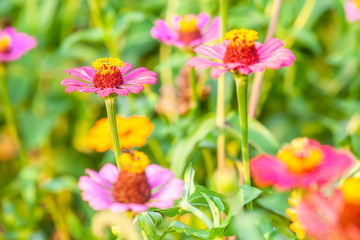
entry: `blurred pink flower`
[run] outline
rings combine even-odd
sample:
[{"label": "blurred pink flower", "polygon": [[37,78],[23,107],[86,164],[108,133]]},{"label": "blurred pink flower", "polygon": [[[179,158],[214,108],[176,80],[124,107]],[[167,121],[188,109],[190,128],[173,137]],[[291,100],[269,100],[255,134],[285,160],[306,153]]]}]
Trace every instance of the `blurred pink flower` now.
[{"label": "blurred pink flower", "polygon": [[156,84],[157,80],[157,74],[142,67],[129,72],[133,68],[130,63],[124,63],[120,60],[116,58],[102,58],[95,61],[92,66],[88,66],[77,68],[69,69],[65,71],[71,75],[87,82],[85,82],[72,78],[68,78],[62,81],[61,85],[66,86],[65,91],[69,93],[74,91],[85,92],[96,92],[99,97],[105,97],[113,93],[124,96],[131,92],[137,94],[143,90],[144,88],[143,84]]},{"label": "blurred pink flower", "polygon": [[293,210],[296,211],[297,219],[301,224],[305,231],[306,235],[310,236],[316,240],[360,240],[360,191],[359,193],[360,186],[360,179],[349,178],[344,183],[343,187],[348,184],[353,186],[349,186],[352,194],[347,194],[345,189],[336,189],[331,196],[327,196],[322,193],[312,191],[305,195],[305,196]]},{"label": "blurred pink flower", "polygon": [[[225,42],[213,45],[215,46],[201,45],[195,48],[193,51],[208,58],[198,57],[194,57],[188,60],[188,65],[195,68],[196,70],[200,70],[212,67],[211,72],[211,76],[214,80],[227,71],[238,72],[246,76],[252,72],[259,72],[264,71],[265,67],[272,69],[278,69],[282,67],[286,67],[291,66],[296,57],[292,53],[289,49],[282,48],[283,44],[280,39],[273,38],[266,41],[265,44],[254,41],[258,39],[256,31],[244,29],[236,29],[225,34]],[[214,61],[209,59],[214,59]]]},{"label": "blurred pink flower", "polygon": [[[155,164],[148,165],[145,169],[145,174],[123,170],[119,171],[115,165],[109,163],[104,165],[99,172],[94,171],[90,169],[86,169],[86,173],[90,176],[81,176],[78,185],[82,192],[82,197],[84,201],[88,201],[90,206],[95,210],[100,210],[109,209],[113,212],[124,212],[130,210],[134,212],[140,212],[145,211],[150,207],[165,209],[173,206],[175,200],[179,199],[182,193],[183,181],[175,178],[172,172]],[[150,190],[150,195],[147,195],[146,188]]]},{"label": "blurred pink flower", "polygon": [[360,1],[358,0],[347,0],[344,7],[345,11],[346,19],[349,23],[350,22],[360,21]]},{"label": "blurred pink flower", "polygon": [[18,33],[15,28],[9,27],[7,27],[3,30],[0,29],[0,62],[7,62],[17,60],[24,54],[31,49],[35,47],[37,43],[35,39],[36,38],[31,37],[24,33]]},{"label": "blurred pink flower", "polygon": [[190,47],[194,47],[208,41],[218,39],[220,36],[220,23],[221,21],[219,17],[215,17],[208,27],[206,27],[210,21],[210,16],[205,13],[201,13],[197,16],[192,14],[185,15],[184,17],[176,16],[175,15],[172,19],[173,30],[164,20],[156,20],[155,25],[151,30],[152,37],[158,39],[165,44],[169,45],[173,45],[179,48]]},{"label": "blurred pink flower", "polygon": [[356,160],[352,154],[346,150],[337,150],[330,146],[321,144],[314,140],[306,138],[295,138],[290,145],[284,146],[278,153],[276,157],[268,154],[261,154],[253,158],[250,163],[252,176],[256,184],[260,186],[267,186],[272,185],[279,190],[288,190],[294,188],[299,188],[308,189],[314,187],[319,187],[333,182],[337,180],[342,176],[355,164]]}]

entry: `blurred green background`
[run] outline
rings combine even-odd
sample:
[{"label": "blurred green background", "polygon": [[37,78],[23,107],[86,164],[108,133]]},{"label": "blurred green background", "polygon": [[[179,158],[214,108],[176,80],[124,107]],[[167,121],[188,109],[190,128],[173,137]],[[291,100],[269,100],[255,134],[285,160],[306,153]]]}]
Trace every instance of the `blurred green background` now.
[{"label": "blurred green background", "polygon": [[[19,60],[8,64],[7,77],[12,105],[17,117],[20,133],[29,155],[30,165],[20,167],[14,144],[8,134],[3,115],[0,116],[0,239],[115,239],[108,229],[103,236],[93,229],[108,223],[93,217],[95,213],[81,198],[77,183],[85,168],[99,169],[105,162],[114,162],[113,152],[97,153],[87,147],[86,135],[97,120],[106,116],[104,101],[96,95],[75,92],[68,95],[59,83],[68,76],[64,71],[70,68],[90,65],[97,58],[110,56],[117,57],[138,67],[142,66],[159,73],[158,83],[148,88],[141,94],[118,98],[118,113],[124,116],[138,115],[147,116],[155,125],[155,129],[145,146],[141,150],[147,153],[153,162],[175,170],[176,176],[181,176],[187,163],[192,161],[197,174],[197,182],[214,189],[214,171],[216,167],[216,137],[222,131],[215,128],[216,96],[217,82],[209,77],[208,70],[198,74],[204,87],[201,105],[195,112],[182,113],[170,106],[171,114],[154,110],[161,108],[160,88],[166,83],[177,92],[177,96],[187,106],[189,99],[183,96],[190,90],[183,86],[188,79],[180,70],[186,63],[188,55],[175,48],[164,46],[150,36],[150,30],[155,20],[177,14],[206,12],[214,16],[218,15],[218,2],[214,0],[153,0],[149,1],[129,0],[0,0],[0,27],[13,26],[37,39],[39,45]],[[342,0],[284,0],[282,6],[275,37],[280,38],[296,55],[294,66],[276,71],[266,70],[260,99],[257,120],[250,125],[250,140],[252,144],[252,156],[260,152],[274,153],[283,144],[298,136],[306,136],[327,144],[350,149],[360,158],[360,23],[346,23]],[[249,0],[245,1],[229,1],[228,28],[250,28],[259,32],[260,42],[264,40],[269,22],[273,0]],[[226,77],[226,108],[228,125],[227,138],[227,157],[235,161],[239,158],[238,125],[236,113],[237,106],[233,79],[229,73]]]}]

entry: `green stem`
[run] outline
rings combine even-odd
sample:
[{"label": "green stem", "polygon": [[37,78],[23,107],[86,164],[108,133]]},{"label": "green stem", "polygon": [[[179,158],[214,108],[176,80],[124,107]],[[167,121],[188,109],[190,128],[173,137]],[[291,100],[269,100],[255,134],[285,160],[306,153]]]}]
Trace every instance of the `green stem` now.
[{"label": "green stem", "polygon": [[192,91],[192,100],[194,104],[193,109],[197,108],[199,101],[197,93],[197,89],[196,74],[194,67],[190,68],[189,76],[190,78],[190,83]]},{"label": "green stem", "polygon": [[214,226],[210,219],[201,211],[187,202],[183,202],[181,208],[186,211],[193,213],[196,216],[201,220],[203,221],[203,222],[208,228],[209,229],[213,228]]},{"label": "green stem", "polygon": [[[250,174],[249,161],[249,156],[248,133],[248,119],[247,98],[247,94],[248,76],[246,75],[234,74],[237,92],[238,107],[240,124],[242,132],[242,157],[244,168],[244,177],[245,185],[251,186]],[[252,204],[250,201],[247,205],[247,210],[250,211],[252,210]]]},{"label": "green stem", "polygon": [[1,99],[3,107],[3,108],[5,120],[10,129],[11,133],[17,142],[19,147],[19,155],[21,163],[25,165],[27,162],[27,156],[26,151],[20,139],[14,114],[12,110],[11,105],[9,98],[7,83],[6,78],[6,68],[4,64],[0,63],[0,77]]},{"label": "green stem", "polygon": [[224,39],[224,34],[226,33],[227,29],[227,23],[228,5],[228,0],[220,0],[220,7],[219,11],[221,18],[222,22],[221,23],[221,41],[225,40]]},{"label": "green stem", "polygon": [[116,115],[116,96],[108,95],[110,96],[105,97],[105,103],[108,117],[109,121],[111,134],[114,148],[115,157],[117,165],[120,170],[121,166],[121,165],[119,161],[119,156],[121,155],[121,151],[118,134],[117,130]]}]

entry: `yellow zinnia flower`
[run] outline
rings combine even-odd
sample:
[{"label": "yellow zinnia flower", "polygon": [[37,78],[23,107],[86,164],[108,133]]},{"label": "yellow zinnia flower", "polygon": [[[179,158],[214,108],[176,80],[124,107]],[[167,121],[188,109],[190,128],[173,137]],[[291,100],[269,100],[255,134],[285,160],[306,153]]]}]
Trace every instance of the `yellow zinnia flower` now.
[{"label": "yellow zinnia flower", "polygon": [[[134,146],[141,147],[146,144],[146,138],[150,136],[154,126],[147,117],[133,116],[127,118],[120,116],[116,116],[117,125],[117,129],[121,148],[125,148],[128,149],[134,147]],[[104,118],[97,121],[94,127],[92,127],[87,138],[87,142],[90,148],[92,148],[99,152],[103,152],[109,149],[113,150],[113,146],[110,129],[109,125],[108,118]]]}]

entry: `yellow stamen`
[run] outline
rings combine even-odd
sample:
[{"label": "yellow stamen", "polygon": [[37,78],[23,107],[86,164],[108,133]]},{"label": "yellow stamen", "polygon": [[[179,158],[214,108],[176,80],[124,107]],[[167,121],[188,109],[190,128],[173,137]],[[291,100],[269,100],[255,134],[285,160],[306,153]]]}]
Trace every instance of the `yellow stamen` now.
[{"label": "yellow stamen", "polygon": [[138,151],[133,151],[133,153],[126,153],[122,154],[119,158],[119,160],[121,164],[122,170],[124,170],[128,172],[140,173],[144,172],[145,168],[150,164],[150,161],[148,157],[145,153]]},{"label": "yellow stamen", "polygon": [[297,211],[296,209],[300,202],[302,198],[302,194],[300,191],[296,190],[295,190],[291,192],[291,196],[288,200],[289,203],[292,207],[286,210],[286,214],[290,217],[290,219],[292,222],[289,227],[297,236],[299,240],[305,239],[306,236],[305,233],[303,226],[299,220],[298,219],[297,215]]},{"label": "yellow stamen", "polygon": [[254,45],[255,44],[255,40],[258,40],[258,33],[255,31],[242,28],[241,29],[237,29],[230,31],[226,33],[225,34],[224,38],[228,40],[233,44],[244,44],[249,47]]},{"label": "yellow stamen", "polygon": [[297,138],[292,141],[290,145],[284,147],[278,152],[277,157],[286,164],[289,170],[297,174],[307,172],[313,170],[322,160],[322,154],[321,150],[313,147],[308,146],[308,138]]},{"label": "yellow stamen", "polygon": [[11,38],[7,34],[3,34],[3,36],[0,36],[0,53],[3,53],[8,51],[11,43]]},{"label": "yellow stamen", "polygon": [[359,192],[360,186],[360,177],[350,177],[344,181],[341,187],[343,193],[345,198],[346,202],[357,204],[360,204],[360,190]]},{"label": "yellow stamen", "polygon": [[104,74],[108,73],[113,74],[114,72],[117,68],[118,67],[124,66],[124,62],[117,58],[109,57],[111,58],[100,58],[96,60],[92,63],[92,66],[98,71],[96,72],[100,74]]},{"label": "yellow stamen", "polygon": [[197,18],[193,15],[185,15],[180,21],[179,23],[181,32],[193,32],[198,31],[197,24]]}]

